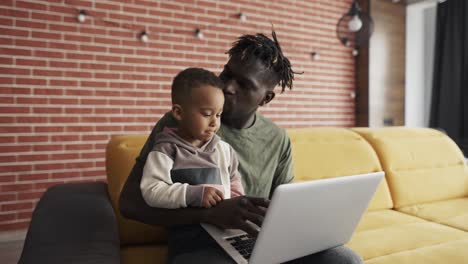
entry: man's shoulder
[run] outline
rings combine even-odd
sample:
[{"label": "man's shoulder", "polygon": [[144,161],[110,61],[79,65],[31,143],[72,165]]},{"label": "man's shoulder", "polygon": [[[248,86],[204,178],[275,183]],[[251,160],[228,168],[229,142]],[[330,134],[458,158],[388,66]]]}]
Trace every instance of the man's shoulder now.
[{"label": "man's shoulder", "polygon": [[269,131],[274,133],[276,136],[287,137],[288,137],[286,129],[279,126],[274,122],[268,118],[257,112],[257,121],[259,122],[259,126],[261,129],[265,129]]}]

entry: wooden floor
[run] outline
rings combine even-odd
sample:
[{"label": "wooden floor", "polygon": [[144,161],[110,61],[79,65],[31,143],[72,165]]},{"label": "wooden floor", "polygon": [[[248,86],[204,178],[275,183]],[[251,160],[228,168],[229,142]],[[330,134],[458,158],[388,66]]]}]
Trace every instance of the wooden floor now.
[{"label": "wooden floor", "polygon": [[17,241],[0,242],[0,259],[2,264],[14,264],[18,263],[19,257],[20,257],[23,246],[24,241],[20,240],[18,241]]}]

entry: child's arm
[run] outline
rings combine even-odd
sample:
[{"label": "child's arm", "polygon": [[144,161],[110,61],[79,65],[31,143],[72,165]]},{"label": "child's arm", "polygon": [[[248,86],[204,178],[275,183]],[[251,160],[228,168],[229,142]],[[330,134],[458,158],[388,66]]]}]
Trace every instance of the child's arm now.
[{"label": "child's arm", "polygon": [[152,151],[149,155],[144,167],[140,186],[143,198],[147,204],[153,207],[172,209],[190,206],[210,208],[223,200],[223,193],[219,190],[213,187],[201,185],[190,185],[186,183],[173,182],[171,176],[171,170],[173,166],[173,160],[167,155],[159,151]]},{"label": "child's arm", "polygon": [[176,208],[187,207],[185,199],[186,189],[188,184],[173,183],[171,179],[170,174],[173,164],[173,160],[165,154],[158,151],[151,151],[149,154],[144,167],[140,186],[143,198],[147,204],[153,207],[164,208]]}]

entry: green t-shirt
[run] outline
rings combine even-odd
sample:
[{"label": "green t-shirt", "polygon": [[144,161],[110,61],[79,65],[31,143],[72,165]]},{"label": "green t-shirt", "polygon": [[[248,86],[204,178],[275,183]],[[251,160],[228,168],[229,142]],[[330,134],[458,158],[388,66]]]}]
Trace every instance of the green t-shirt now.
[{"label": "green t-shirt", "polygon": [[[278,185],[291,182],[293,179],[293,167],[290,140],[285,130],[277,126],[271,121],[260,114],[256,112],[256,118],[254,123],[251,127],[243,129],[235,129],[222,124],[217,134],[235,149],[239,162],[239,172],[241,173],[243,186],[247,195],[252,196],[270,198],[274,190]],[[161,131],[165,127],[177,127],[177,121],[169,111],[158,121],[140,154],[136,161],[144,164],[149,152],[152,148],[155,134]]]}]

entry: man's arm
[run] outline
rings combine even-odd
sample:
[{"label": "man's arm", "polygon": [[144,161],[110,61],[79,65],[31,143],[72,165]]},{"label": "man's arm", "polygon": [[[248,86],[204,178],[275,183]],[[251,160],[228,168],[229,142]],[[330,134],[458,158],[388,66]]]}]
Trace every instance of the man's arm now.
[{"label": "man's arm", "polygon": [[212,224],[222,228],[239,228],[254,235],[258,232],[252,227],[246,223],[246,219],[260,226],[266,211],[263,208],[268,207],[269,201],[262,198],[238,197],[222,201],[214,207],[208,209],[200,208],[165,209],[150,207],[144,200],[140,188],[140,184],[146,159],[154,144],[154,136],[165,127],[172,127],[176,125],[176,121],[169,112],[155,126],[143,148],[121,192],[119,200],[120,212],[124,217],[152,225],[160,225],[169,226],[173,225],[194,224],[203,222]]},{"label": "man's arm", "polygon": [[290,139],[285,130],[284,133],[282,141],[283,141],[278,164],[275,173],[270,193],[270,199],[274,191],[279,185],[292,182],[294,178],[293,167],[292,155],[292,151]]},{"label": "man's arm", "polygon": [[125,185],[120,197],[120,210],[123,216],[128,218],[152,225],[162,225],[166,226],[205,223],[209,223],[217,226],[221,228],[236,228],[241,229],[253,235],[258,233],[255,228],[248,224],[246,219],[260,226],[263,220],[265,213],[264,208],[268,207],[269,201],[262,198],[257,198],[241,196],[231,199],[224,200],[212,208],[192,208],[192,207],[176,209],[164,209],[151,207],[147,205],[142,196],[139,186],[139,181],[137,175],[135,170],[135,166]]},{"label": "man's arm", "polygon": [[120,211],[124,217],[152,225],[164,225],[166,226],[182,224],[191,224],[200,223],[204,216],[205,212],[198,208],[172,209],[155,208],[148,205],[144,200],[141,193],[140,184],[142,172],[142,168],[137,163],[134,167],[126,182],[119,199]]}]

